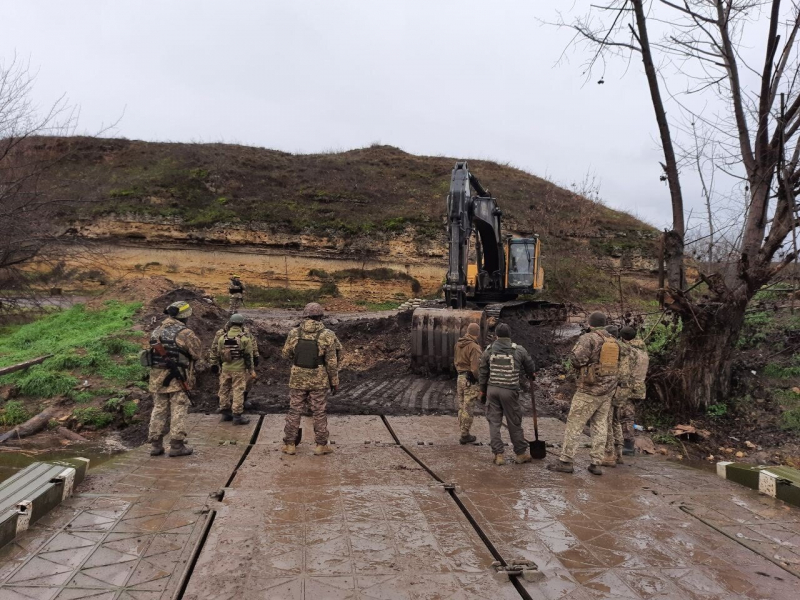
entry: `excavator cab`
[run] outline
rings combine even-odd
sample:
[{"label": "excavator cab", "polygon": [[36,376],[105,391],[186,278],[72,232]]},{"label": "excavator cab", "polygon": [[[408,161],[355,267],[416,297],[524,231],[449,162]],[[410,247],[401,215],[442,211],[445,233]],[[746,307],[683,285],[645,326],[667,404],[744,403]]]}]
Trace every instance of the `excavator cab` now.
[{"label": "excavator cab", "polygon": [[506,264],[507,268],[505,289],[511,294],[518,295],[532,294],[542,290],[544,275],[540,262],[540,250],[541,246],[538,235],[531,238],[508,238],[506,248]]}]

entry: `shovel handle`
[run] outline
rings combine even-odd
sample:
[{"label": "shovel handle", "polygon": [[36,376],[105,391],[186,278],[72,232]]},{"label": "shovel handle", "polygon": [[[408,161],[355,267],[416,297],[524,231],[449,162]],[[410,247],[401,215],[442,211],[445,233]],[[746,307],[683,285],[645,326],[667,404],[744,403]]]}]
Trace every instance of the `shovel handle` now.
[{"label": "shovel handle", "polygon": [[535,439],[538,443],[539,440],[538,431],[538,423],[536,405],[534,391],[534,382],[532,378],[530,381],[530,390],[532,406],[534,426]]}]

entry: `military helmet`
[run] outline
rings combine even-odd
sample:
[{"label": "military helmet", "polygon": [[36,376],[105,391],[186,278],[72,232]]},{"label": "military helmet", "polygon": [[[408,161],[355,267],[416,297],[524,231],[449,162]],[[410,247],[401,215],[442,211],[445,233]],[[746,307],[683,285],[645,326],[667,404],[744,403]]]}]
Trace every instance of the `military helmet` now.
[{"label": "military helmet", "polygon": [[611,324],[613,325],[609,325],[604,329],[609,333],[614,337],[617,338],[621,337],[620,336],[620,331],[619,326]]},{"label": "military helmet", "polygon": [[636,329],[630,326],[624,326],[620,331],[620,335],[622,339],[628,341],[633,340],[636,336]]},{"label": "military helmet", "polygon": [[589,327],[604,327],[607,322],[607,318],[605,314],[599,311],[597,312],[593,312],[589,317]]},{"label": "military helmet", "polygon": [[177,319],[187,319],[192,316],[192,309],[190,304],[185,301],[176,301],[168,306],[164,312]]},{"label": "military helmet", "polygon": [[303,313],[303,317],[307,317],[311,318],[318,317],[322,317],[324,314],[324,309],[319,303],[313,302],[307,304],[304,308]]},{"label": "military helmet", "polygon": [[236,273],[234,273],[230,275],[232,279],[237,279],[241,277],[240,274]]},{"label": "military helmet", "polygon": [[240,325],[244,324],[245,320],[244,316],[242,314],[236,313],[230,317],[229,322],[230,324],[235,325]]},{"label": "military helmet", "polygon": [[496,327],[495,332],[498,338],[506,338],[510,337],[510,329],[508,325],[504,323],[501,323]]}]

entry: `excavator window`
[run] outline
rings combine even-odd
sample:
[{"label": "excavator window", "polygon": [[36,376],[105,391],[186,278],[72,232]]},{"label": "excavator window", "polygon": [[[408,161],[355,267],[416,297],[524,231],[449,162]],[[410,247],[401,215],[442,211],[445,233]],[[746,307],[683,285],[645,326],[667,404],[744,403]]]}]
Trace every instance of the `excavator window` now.
[{"label": "excavator window", "polygon": [[507,286],[510,288],[532,288],[534,283],[535,263],[535,242],[526,240],[524,241],[514,241],[510,242],[509,253],[508,278]]}]

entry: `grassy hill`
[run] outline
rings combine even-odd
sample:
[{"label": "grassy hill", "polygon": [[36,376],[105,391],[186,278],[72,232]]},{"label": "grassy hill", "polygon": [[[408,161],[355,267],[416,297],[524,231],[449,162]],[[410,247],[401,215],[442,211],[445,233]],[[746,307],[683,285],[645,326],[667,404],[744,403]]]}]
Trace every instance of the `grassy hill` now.
[{"label": "grassy hill", "polygon": [[[416,156],[390,146],[373,146],[344,152],[300,155],[259,148],[225,144],[158,143],[112,139],[73,137],[31,139],[26,152],[64,156],[51,173],[66,196],[81,202],[68,203],[58,216],[66,222],[78,218],[84,221],[110,215],[168,221],[180,229],[190,230],[256,226],[279,232],[360,240],[361,247],[402,233],[428,245],[446,246],[444,213],[451,172],[457,158]],[[541,234],[550,271],[563,278],[562,287],[581,286],[589,275],[586,258],[653,257],[654,231],[649,225],[521,170],[505,165],[479,160],[469,162],[471,170],[495,196],[504,212],[507,230],[519,235]]]}]

